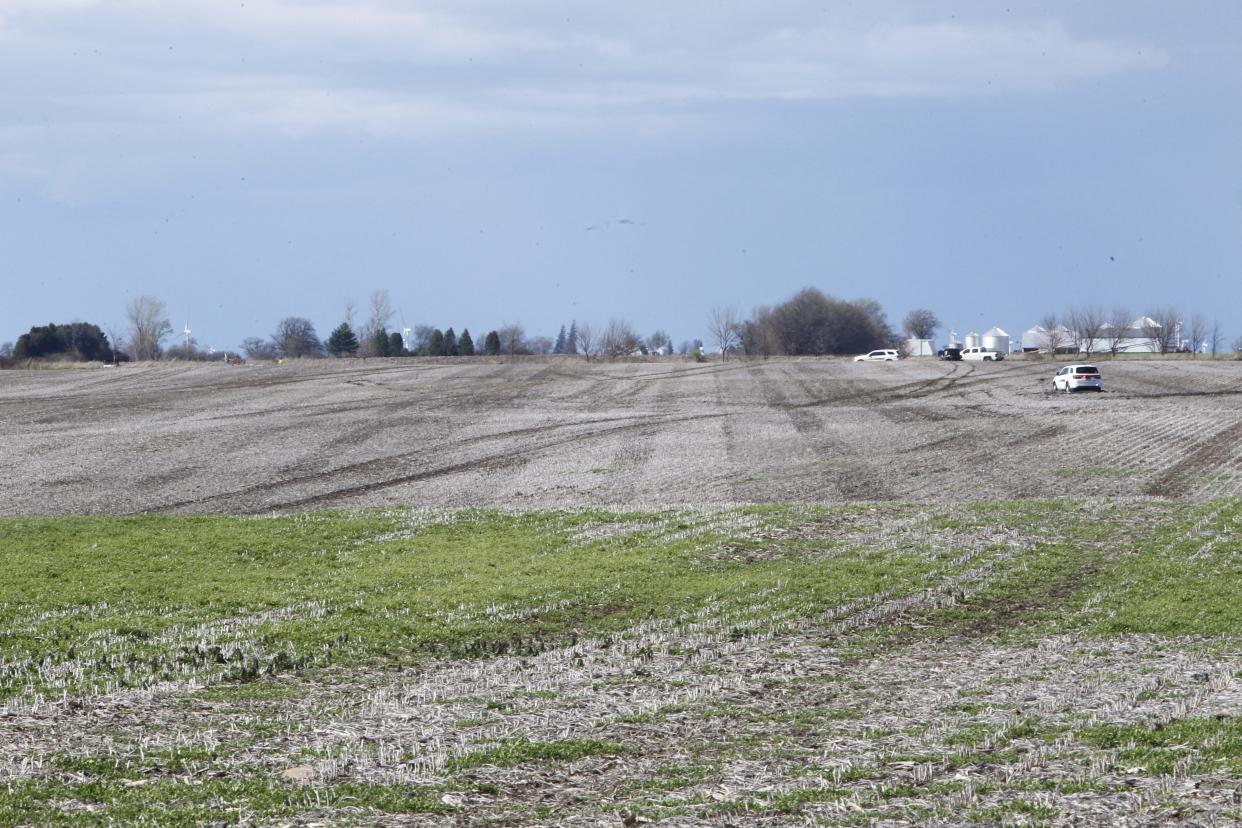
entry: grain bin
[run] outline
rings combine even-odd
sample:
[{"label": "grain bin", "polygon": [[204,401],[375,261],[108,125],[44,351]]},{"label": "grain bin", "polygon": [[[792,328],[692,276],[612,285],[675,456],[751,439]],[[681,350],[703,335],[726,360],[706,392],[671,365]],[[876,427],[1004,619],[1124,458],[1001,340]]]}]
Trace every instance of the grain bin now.
[{"label": "grain bin", "polygon": [[964,337],[964,348],[975,348],[981,346],[981,340],[980,335],[976,332],[970,332]]},{"label": "grain bin", "polygon": [[989,350],[993,350],[1003,354],[1010,354],[1011,346],[1010,336],[1002,329],[995,325],[981,336],[981,347]]}]

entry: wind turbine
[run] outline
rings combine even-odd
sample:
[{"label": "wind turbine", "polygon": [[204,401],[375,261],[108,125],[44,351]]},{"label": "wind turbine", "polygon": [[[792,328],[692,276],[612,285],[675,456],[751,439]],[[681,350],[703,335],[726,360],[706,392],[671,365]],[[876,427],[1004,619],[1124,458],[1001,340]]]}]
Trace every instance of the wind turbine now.
[{"label": "wind turbine", "polygon": [[412,330],[411,328],[407,326],[402,309],[402,311],[399,311],[402,323],[402,338],[403,346],[406,350],[410,350]]},{"label": "wind turbine", "polygon": [[185,327],[183,332],[185,337],[185,348],[187,355],[190,351],[191,343],[191,330],[189,327],[188,314],[187,314]]}]

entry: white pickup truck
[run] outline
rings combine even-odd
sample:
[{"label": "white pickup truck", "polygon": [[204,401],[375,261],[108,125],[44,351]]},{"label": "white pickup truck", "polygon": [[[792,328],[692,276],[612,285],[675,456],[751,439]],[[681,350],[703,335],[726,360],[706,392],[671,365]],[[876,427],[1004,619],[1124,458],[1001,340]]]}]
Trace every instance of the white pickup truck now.
[{"label": "white pickup truck", "polygon": [[980,347],[962,348],[961,355],[961,360],[984,361],[998,361],[1004,359],[1004,355],[994,350],[987,349]]}]

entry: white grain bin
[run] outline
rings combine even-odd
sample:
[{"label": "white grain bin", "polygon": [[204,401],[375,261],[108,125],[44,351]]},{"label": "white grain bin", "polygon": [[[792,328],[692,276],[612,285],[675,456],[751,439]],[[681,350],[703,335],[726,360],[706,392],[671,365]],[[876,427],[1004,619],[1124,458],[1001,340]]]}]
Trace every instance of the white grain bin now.
[{"label": "white grain bin", "polygon": [[995,325],[981,336],[981,347],[1004,354],[1010,353],[1011,344],[1009,335],[1002,329]]},{"label": "white grain bin", "polygon": [[963,344],[965,348],[973,348],[981,346],[981,336],[976,332],[970,332],[965,336]]}]

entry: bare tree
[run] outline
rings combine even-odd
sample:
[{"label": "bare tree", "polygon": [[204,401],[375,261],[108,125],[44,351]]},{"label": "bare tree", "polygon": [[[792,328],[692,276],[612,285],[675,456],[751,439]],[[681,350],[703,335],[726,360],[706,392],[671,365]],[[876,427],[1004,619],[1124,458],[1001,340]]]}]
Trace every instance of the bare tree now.
[{"label": "bare tree", "polygon": [[742,322],[736,310],[731,307],[722,308],[717,305],[710,310],[708,324],[708,333],[723,357],[736,350],[740,343],[740,337],[742,329]]},{"label": "bare tree", "polygon": [[423,324],[416,324],[413,329],[412,340],[410,350],[416,354],[423,355],[427,355],[432,335],[436,329],[432,326]]},{"label": "bare tree", "polygon": [[277,354],[283,358],[317,357],[322,355],[323,349],[312,324],[309,320],[299,317],[287,317],[279,322],[272,336],[272,343]]},{"label": "bare tree", "polygon": [[[377,347],[381,341],[386,344],[388,342],[387,327],[393,315],[390,298],[387,289],[378,289],[372,292],[369,302],[369,317],[365,325],[357,332],[360,345],[359,351],[361,356],[381,356],[385,355],[383,350]],[[347,301],[346,314],[354,312],[351,303]],[[383,331],[382,339],[375,335]]]},{"label": "bare tree", "polygon": [[1129,337],[1130,328],[1132,323],[1132,317],[1129,309],[1122,306],[1115,306],[1111,312],[1107,325],[1104,329],[1104,345],[1114,358],[1126,345],[1126,341]]},{"label": "bare tree", "polygon": [[373,292],[370,298],[370,317],[368,323],[369,333],[373,335],[376,330],[386,329],[393,315],[389,294],[386,289],[378,289]]},{"label": "bare tree", "polygon": [[1208,340],[1211,357],[1215,358],[1218,352],[1223,345],[1223,333],[1218,319],[1214,319],[1208,335]]},{"label": "bare tree", "polygon": [[247,359],[254,360],[275,360],[278,355],[275,347],[271,341],[253,336],[243,340],[239,347],[244,353]]},{"label": "bare tree", "polygon": [[1204,346],[1208,337],[1209,331],[1208,321],[1201,315],[1196,313],[1191,318],[1189,327],[1190,345],[1192,356],[1197,355]]},{"label": "bare tree", "polygon": [[172,333],[172,327],[167,317],[164,303],[154,296],[142,295],[134,299],[126,306],[125,315],[130,331],[129,341],[133,358],[137,360],[152,360],[159,357],[163,340]]},{"label": "bare tree", "polygon": [[940,322],[934,313],[930,309],[920,308],[909,311],[903,322],[903,329],[910,338],[917,339],[929,339],[933,338],[935,330],[940,327]]},{"label": "bare tree", "polygon": [[1163,326],[1149,313],[1137,322],[1136,330],[1147,344],[1150,351],[1162,354],[1166,346]]},{"label": "bare tree", "polygon": [[1055,355],[1059,349],[1065,346],[1065,334],[1057,315],[1049,313],[1040,320],[1039,325],[1045,330],[1045,339],[1049,353]]},{"label": "bare tree", "polygon": [[1143,336],[1149,343],[1153,351],[1159,353],[1168,353],[1181,345],[1176,341],[1180,335],[1180,313],[1175,307],[1167,306],[1162,308],[1152,309],[1146,315],[1148,320],[1143,327]]},{"label": "bare tree", "polygon": [[773,318],[773,309],[768,306],[758,306],[754,310],[750,319],[743,323],[740,333],[742,351],[749,356],[769,356],[782,353],[782,347]]},{"label": "bare tree", "polygon": [[344,323],[349,326],[351,330],[355,329],[356,307],[355,301],[351,298],[347,297],[344,303]]},{"label": "bare tree", "polygon": [[1242,337],[1238,337],[1232,342],[1231,347],[1235,359],[1242,359]]},{"label": "bare tree", "polygon": [[641,340],[628,321],[615,317],[610,319],[600,338],[599,349],[602,354],[613,359],[631,354],[639,347]]},{"label": "bare tree", "polygon": [[598,338],[593,325],[587,322],[576,323],[576,344],[579,352],[589,361],[592,355],[596,350]]},{"label": "bare tree", "polygon": [[526,342],[527,349],[532,353],[540,355],[547,355],[552,353],[554,342],[550,337],[540,335],[530,338]]},{"label": "bare tree", "polygon": [[120,359],[120,353],[124,347],[122,336],[118,327],[114,324],[109,323],[106,329],[106,333],[109,340],[112,354],[112,362],[114,366],[118,364]]},{"label": "bare tree", "polygon": [[1100,346],[1106,332],[1104,311],[1098,306],[1093,305],[1081,308],[1073,308],[1065,314],[1069,327],[1076,333],[1079,350],[1089,355],[1094,354]]},{"label": "bare tree", "polygon": [[527,347],[525,332],[523,326],[519,323],[508,323],[497,330],[500,343],[500,352],[511,356],[525,352]]}]

